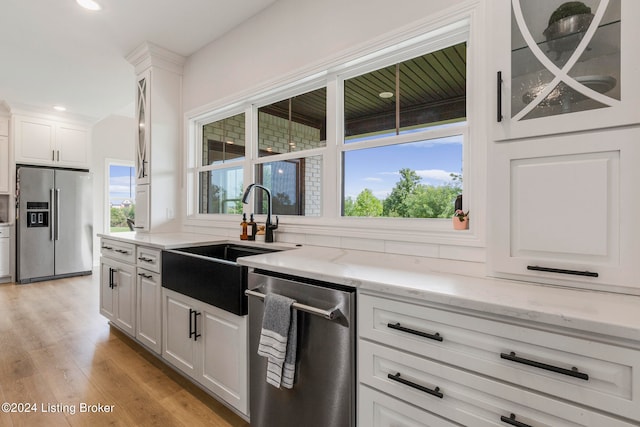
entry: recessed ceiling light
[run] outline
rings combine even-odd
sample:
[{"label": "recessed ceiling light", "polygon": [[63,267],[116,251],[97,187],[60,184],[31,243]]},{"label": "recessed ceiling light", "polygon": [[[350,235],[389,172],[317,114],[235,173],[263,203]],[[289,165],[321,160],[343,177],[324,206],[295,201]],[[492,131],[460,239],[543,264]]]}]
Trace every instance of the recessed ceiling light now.
[{"label": "recessed ceiling light", "polygon": [[57,111],[64,112],[62,111],[66,111],[66,107],[65,107],[61,105],[55,105],[53,108]]},{"label": "recessed ceiling light", "polygon": [[393,97],[395,95],[391,92],[381,92],[380,94],[379,92],[379,97],[385,99]]},{"label": "recessed ceiling light", "polygon": [[76,0],[77,3],[84,8],[89,10],[96,11],[101,10],[101,7],[96,1],[92,0]]}]

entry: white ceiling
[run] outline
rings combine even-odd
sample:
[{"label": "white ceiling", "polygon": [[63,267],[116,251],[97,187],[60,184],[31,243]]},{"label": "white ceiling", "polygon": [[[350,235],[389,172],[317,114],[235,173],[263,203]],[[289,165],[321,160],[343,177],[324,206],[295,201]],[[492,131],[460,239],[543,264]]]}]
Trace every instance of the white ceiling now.
[{"label": "white ceiling", "polygon": [[126,61],[125,56],[144,42],[148,41],[184,56],[188,56],[270,5],[276,0],[100,0],[102,11],[93,12],[80,8],[74,0],[2,0],[0,11],[0,98],[12,107],[50,110],[56,104],[67,106],[67,113],[83,116],[95,121],[114,113],[133,112],[133,104],[135,81],[133,66]]}]

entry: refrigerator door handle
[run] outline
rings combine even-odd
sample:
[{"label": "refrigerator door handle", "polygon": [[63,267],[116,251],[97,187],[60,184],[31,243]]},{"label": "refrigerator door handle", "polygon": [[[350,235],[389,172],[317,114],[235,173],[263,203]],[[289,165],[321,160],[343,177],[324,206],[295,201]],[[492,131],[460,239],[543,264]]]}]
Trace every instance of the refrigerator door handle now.
[{"label": "refrigerator door handle", "polygon": [[55,191],[56,195],[55,206],[55,240],[59,240],[60,217],[59,213],[60,211],[60,190],[59,188]]},{"label": "refrigerator door handle", "polygon": [[49,227],[50,229],[50,240],[55,240],[55,235],[54,226],[55,222],[57,219],[57,213],[55,209],[54,210],[55,200],[54,190],[52,187],[50,190],[50,211],[51,215]]}]

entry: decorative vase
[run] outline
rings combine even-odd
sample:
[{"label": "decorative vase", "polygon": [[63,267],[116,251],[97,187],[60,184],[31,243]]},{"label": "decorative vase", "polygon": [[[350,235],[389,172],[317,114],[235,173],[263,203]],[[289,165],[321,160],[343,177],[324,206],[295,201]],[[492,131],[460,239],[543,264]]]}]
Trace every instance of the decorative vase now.
[{"label": "decorative vase", "polygon": [[464,217],[462,221],[461,222],[460,218],[454,216],[452,219],[454,229],[457,230],[464,230],[468,229],[469,224],[469,220],[468,217]]}]

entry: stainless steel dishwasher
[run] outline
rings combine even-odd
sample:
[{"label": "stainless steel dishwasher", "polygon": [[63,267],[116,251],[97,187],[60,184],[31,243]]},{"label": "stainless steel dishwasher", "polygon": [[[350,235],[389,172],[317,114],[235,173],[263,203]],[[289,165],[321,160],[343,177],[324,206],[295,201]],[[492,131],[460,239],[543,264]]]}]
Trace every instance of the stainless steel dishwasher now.
[{"label": "stainless steel dishwasher", "polygon": [[[294,277],[278,275],[260,270],[249,271],[247,295],[249,299],[250,381],[250,418],[252,427],[355,427],[356,423],[356,358],[356,297],[354,288]],[[276,388],[266,382],[266,358],[259,356],[257,350],[261,332],[264,307],[264,295],[270,292],[286,296],[296,300],[297,326],[297,353],[293,389]]]}]

